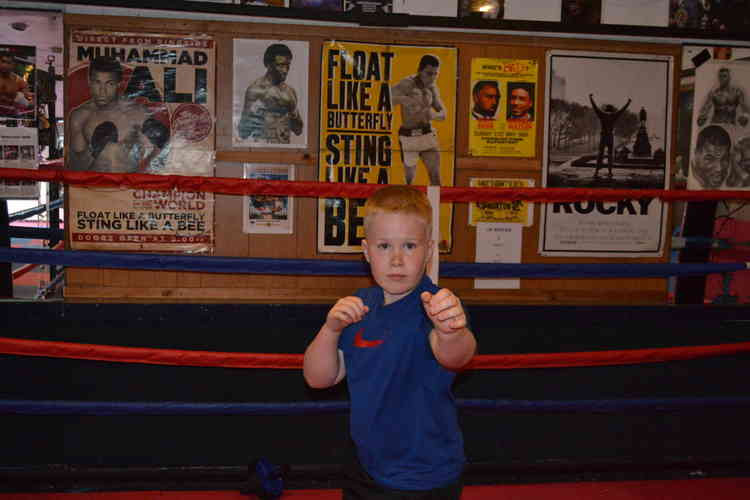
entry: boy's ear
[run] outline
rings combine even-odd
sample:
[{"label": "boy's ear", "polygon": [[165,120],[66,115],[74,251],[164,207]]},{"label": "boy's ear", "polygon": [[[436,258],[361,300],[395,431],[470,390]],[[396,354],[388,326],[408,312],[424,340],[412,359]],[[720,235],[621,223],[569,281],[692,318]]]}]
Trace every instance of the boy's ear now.
[{"label": "boy's ear", "polygon": [[363,239],[361,243],[361,244],[365,258],[368,263],[370,262],[370,259],[368,251],[368,243],[366,239]]}]

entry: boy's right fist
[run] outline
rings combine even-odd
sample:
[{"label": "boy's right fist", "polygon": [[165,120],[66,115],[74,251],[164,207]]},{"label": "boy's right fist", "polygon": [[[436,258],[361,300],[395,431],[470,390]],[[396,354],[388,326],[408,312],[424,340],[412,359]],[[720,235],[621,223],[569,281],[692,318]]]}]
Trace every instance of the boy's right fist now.
[{"label": "boy's right fist", "polygon": [[365,305],[360,297],[352,296],[348,296],[338,300],[334,306],[328,311],[326,322],[326,326],[332,330],[337,332],[341,332],[345,328],[351,324],[361,321],[369,311],[369,307]]}]

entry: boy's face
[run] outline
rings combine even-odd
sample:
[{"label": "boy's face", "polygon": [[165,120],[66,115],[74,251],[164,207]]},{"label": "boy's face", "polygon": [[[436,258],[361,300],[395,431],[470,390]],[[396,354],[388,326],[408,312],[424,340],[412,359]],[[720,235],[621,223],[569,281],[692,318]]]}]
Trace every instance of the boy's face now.
[{"label": "boy's face", "polygon": [[417,215],[398,213],[380,213],[372,214],[367,229],[367,237],[362,243],[365,256],[370,265],[372,274],[376,282],[384,290],[385,304],[389,304],[398,300],[407,295],[417,286],[425,271],[426,265],[432,253],[432,240],[428,238],[428,233],[425,221]]}]

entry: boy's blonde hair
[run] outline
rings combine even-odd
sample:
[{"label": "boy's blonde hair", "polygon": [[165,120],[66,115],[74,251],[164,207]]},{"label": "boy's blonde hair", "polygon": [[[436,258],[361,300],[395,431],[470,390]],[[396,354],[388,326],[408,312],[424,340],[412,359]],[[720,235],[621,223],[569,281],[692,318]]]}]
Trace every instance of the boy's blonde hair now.
[{"label": "boy's blonde hair", "polygon": [[365,237],[367,236],[368,228],[374,214],[381,213],[398,213],[419,216],[425,223],[427,236],[431,235],[432,221],[432,208],[429,200],[424,192],[406,185],[390,185],[377,191],[365,202],[365,215],[364,219]]}]

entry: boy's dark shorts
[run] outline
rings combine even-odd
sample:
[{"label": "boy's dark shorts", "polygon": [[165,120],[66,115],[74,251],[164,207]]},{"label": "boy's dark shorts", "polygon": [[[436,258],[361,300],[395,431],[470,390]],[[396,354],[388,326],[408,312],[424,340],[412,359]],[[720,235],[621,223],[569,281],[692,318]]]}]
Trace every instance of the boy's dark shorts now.
[{"label": "boy's dark shorts", "polygon": [[424,491],[388,489],[377,484],[361,465],[358,460],[354,459],[344,469],[346,479],[343,489],[343,500],[460,500],[463,484],[460,478],[454,482],[442,487]]}]

